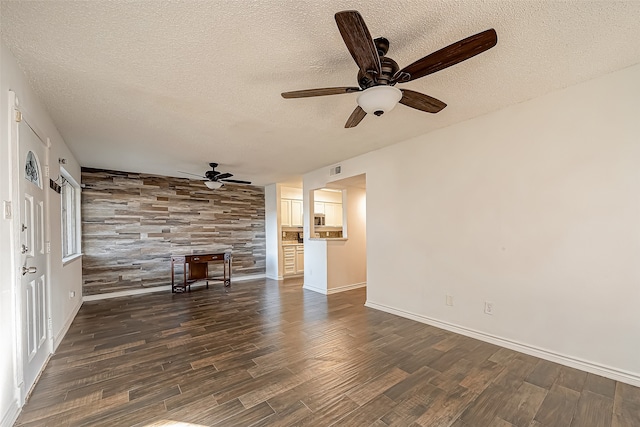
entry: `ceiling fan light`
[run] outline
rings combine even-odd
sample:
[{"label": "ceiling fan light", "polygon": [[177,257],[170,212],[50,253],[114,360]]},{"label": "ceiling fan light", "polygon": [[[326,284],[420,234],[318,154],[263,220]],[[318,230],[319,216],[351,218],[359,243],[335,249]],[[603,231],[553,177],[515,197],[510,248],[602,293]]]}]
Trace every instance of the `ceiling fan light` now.
[{"label": "ceiling fan light", "polygon": [[218,181],[213,181],[207,180],[203,182],[207,185],[205,186],[212,190],[218,189],[222,187],[223,185],[224,184]]},{"label": "ceiling fan light", "polygon": [[381,85],[371,87],[361,92],[357,99],[358,105],[368,114],[373,114],[378,116],[393,109],[395,107],[402,97],[402,92],[393,86]]}]

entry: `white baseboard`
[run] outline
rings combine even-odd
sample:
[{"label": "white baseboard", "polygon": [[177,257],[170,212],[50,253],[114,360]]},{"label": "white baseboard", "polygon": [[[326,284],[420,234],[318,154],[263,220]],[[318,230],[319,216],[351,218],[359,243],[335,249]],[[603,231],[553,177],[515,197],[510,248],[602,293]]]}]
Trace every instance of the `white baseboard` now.
[{"label": "white baseboard", "polygon": [[[171,291],[171,285],[163,285],[161,286],[156,286],[147,288],[135,289],[124,291],[113,292],[102,294],[98,294],[86,296],[83,296],[82,301],[92,301],[127,296],[151,293],[158,292]],[[265,274],[254,274],[250,275],[232,276],[232,283],[251,280],[262,279],[266,278]],[[205,281],[200,282],[190,285],[195,288],[205,286]],[[210,282],[215,282],[218,280],[210,280]]]},{"label": "white baseboard", "polygon": [[69,329],[71,325],[82,305],[82,298],[73,310],[71,314],[68,318],[58,335],[54,337],[53,346],[53,353],[54,353]]},{"label": "white baseboard", "polygon": [[312,291],[327,295],[338,293],[350,290],[361,288],[366,286],[366,282],[360,282],[362,283],[357,283],[329,289],[322,288],[306,283],[303,285],[303,289],[311,290]]},{"label": "white baseboard", "polygon": [[366,287],[366,282],[359,282],[361,283],[357,283],[343,286],[329,289],[327,290],[327,294],[332,294],[347,291],[364,287]]},{"label": "white baseboard", "polygon": [[323,288],[317,287],[313,285],[309,284],[305,282],[303,285],[303,289],[304,289],[319,293],[326,295],[327,295],[327,290]]},{"label": "white baseboard", "polygon": [[18,401],[14,399],[0,421],[0,427],[9,427],[13,426],[18,417],[20,413],[20,408],[18,405]]},{"label": "white baseboard", "polygon": [[367,301],[364,306],[410,319],[436,327],[503,347],[556,363],[629,384],[640,388],[640,375],[566,355],[560,354],[549,350],[507,339],[435,319],[425,316],[391,307],[385,305]]},{"label": "white baseboard", "polygon": [[[137,295],[158,292],[167,291],[171,291],[171,285],[165,285],[161,286],[156,286],[147,288],[135,289],[124,291],[113,292],[102,294],[97,294],[93,295],[83,296],[83,302],[100,300],[119,297]],[[194,286],[198,287],[198,284],[194,284]]]}]

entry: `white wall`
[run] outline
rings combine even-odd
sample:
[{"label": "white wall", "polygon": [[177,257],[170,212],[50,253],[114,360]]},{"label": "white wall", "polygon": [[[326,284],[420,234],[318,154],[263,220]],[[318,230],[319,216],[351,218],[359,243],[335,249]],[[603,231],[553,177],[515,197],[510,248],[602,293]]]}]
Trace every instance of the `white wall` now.
[{"label": "white wall", "polygon": [[[29,117],[51,142],[50,157],[51,176],[55,178],[59,173],[58,157],[67,159],[66,169],[80,183],[80,167],[68,149],[42,105],[30,88],[26,79],[9,50],[2,43],[0,50],[0,180],[4,185],[0,186],[0,201],[12,201],[14,218],[18,216],[17,201],[12,200],[13,189],[20,177],[11,175],[13,157],[15,153],[11,151],[10,138],[10,123],[12,112],[9,106],[9,90],[15,91],[22,107],[29,113]],[[16,323],[15,288],[18,273],[12,267],[10,238],[13,221],[0,216],[0,308],[0,343],[0,425],[11,425],[18,411],[18,395],[15,382],[16,375],[14,361],[16,350]],[[49,205],[49,234],[51,239],[50,272],[50,300],[54,345],[59,343],[81,303],[81,258],[63,266],[61,261],[60,202],[59,195],[48,189]],[[75,291],[75,298],[69,298],[69,291]]]},{"label": "white wall", "polygon": [[303,204],[304,217],[303,221],[304,243],[304,288],[322,293],[327,293],[327,244],[326,240],[311,240],[311,234],[310,219],[313,212],[313,207],[310,195],[311,191],[322,187],[327,182],[322,170],[317,172],[305,175],[303,178],[303,193],[308,197],[304,197]]},{"label": "white wall", "polygon": [[[328,258],[327,253],[327,240],[317,240],[305,239],[304,244],[304,281],[303,288],[315,291],[320,293],[327,294],[327,278],[328,274],[327,263]],[[305,231],[305,236],[309,233]]]},{"label": "white wall", "polygon": [[265,231],[266,253],[266,277],[278,280],[279,250],[280,243],[279,223],[280,217],[279,212],[280,202],[278,197],[276,184],[273,184],[265,186]]},{"label": "white wall", "polygon": [[[341,178],[367,173],[367,305],[470,335],[640,386],[640,166],[640,64],[590,81],[343,162]],[[330,180],[328,167],[304,176],[305,189],[320,187]],[[494,315],[484,315],[484,301],[494,302]],[[445,294],[454,296],[454,307],[445,306]]]}]

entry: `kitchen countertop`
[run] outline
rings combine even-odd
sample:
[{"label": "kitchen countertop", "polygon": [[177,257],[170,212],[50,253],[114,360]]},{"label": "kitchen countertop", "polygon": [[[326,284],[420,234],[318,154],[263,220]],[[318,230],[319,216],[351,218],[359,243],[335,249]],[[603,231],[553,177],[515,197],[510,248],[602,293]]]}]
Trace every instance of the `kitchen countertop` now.
[{"label": "kitchen countertop", "polygon": [[303,243],[299,243],[296,241],[283,241],[282,244],[283,246],[296,245],[303,245]]},{"label": "kitchen countertop", "polygon": [[345,237],[334,237],[336,238],[328,237],[312,237],[308,239],[312,241],[345,241],[349,239]]}]

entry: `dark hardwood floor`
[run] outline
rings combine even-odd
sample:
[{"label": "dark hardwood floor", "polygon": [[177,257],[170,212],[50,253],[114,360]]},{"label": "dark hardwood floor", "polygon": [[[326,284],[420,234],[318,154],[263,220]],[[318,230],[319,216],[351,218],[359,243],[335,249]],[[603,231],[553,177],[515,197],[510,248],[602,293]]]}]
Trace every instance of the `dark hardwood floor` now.
[{"label": "dark hardwood floor", "polygon": [[512,426],[542,427],[640,426],[640,389],[365,307],[365,289],[360,289],[327,296],[302,290],[299,279],[283,283],[267,280],[235,283],[228,294],[219,285],[185,294],[159,293],[85,303],[40,379],[16,424],[22,426],[187,426],[192,425],[251,426],[329,426],[451,426],[455,427]]}]

